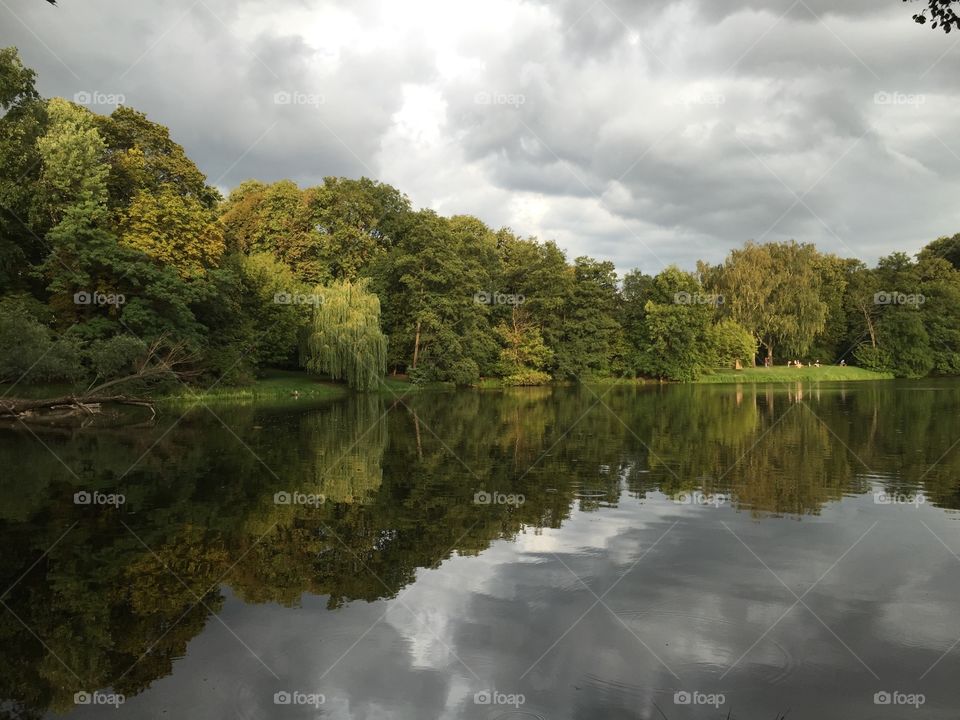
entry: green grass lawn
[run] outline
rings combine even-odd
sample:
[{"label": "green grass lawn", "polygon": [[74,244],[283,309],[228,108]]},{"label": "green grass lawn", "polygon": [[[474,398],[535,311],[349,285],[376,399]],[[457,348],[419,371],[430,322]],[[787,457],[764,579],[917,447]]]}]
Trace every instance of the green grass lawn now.
[{"label": "green grass lawn", "polygon": [[[193,400],[235,402],[268,402],[306,400],[322,400],[343,397],[351,393],[347,385],[301,371],[271,369],[248,386],[226,386],[218,385],[212,389],[192,388],[193,394],[182,386],[171,393],[156,399],[162,402],[189,402]],[[417,386],[403,378],[386,376],[375,392],[388,396],[398,395],[434,388],[430,385]]]},{"label": "green grass lawn", "polygon": [[892,379],[892,374],[875,372],[856,367],[829,365],[819,367],[809,366],[798,368],[784,366],[747,368],[740,370],[718,370],[702,376],[698,382],[710,384],[731,383],[749,383],[809,381],[859,381]]},{"label": "green grass lawn", "polygon": [[[344,397],[351,392],[344,383],[335,382],[300,371],[271,369],[249,386],[229,386],[218,384],[210,390],[193,386],[192,392],[179,385],[166,394],[154,396],[156,401],[164,403],[178,403],[199,400],[206,402],[274,402],[303,400],[323,400]],[[800,381],[854,381],[891,379],[892,375],[872,372],[860,368],[831,366],[797,368],[778,366],[773,368],[746,368],[742,370],[718,370],[702,376],[698,382],[710,384],[735,383],[776,383]],[[65,385],[18,385],[11,390],[10,384],[0,384],[0,397],[9,391],[10,397],[29,398],[55,397],[83,391],[83,387]],[[386,376],[376,392],[389,397],[409,393],[453,388],[448,384],[435,384],[415,385],[402,376]],[[593,380],[589,384],[641,384],[648,381],[612,379],[606,380]],[[484,379],[478,386],[484,389],[503,388],[503,383],[497,379]]]},{"label": "green grass lawn", "polygon": [[170,393],[157,398],[160,402],[175,402],[196,400],[209,401],[248,401],[293,399],[297,398],[314,399],[326,399],[344,396],[349,392],[346,385],[332,382],[304,372],[271,369],[250,385],[236,386],[228,386],[219,384],[208,390],[201,387],[191,387],[190,390],[182,386],[178,386]]}]

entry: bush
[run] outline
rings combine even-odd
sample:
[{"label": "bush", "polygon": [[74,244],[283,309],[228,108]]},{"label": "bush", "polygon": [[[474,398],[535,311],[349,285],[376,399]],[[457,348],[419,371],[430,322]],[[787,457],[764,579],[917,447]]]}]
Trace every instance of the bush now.
[{"label": "bush", "polygon": [[8,298],[0,301],[0,381],[34,383],[62,381],[76,381],[85,374],[80,362],[80,349],[78,339],[68,335],[57,338],[49,327],[40,322],[36,316],[38,308],[28,301],[16,298]]},{"label": "bush", "polygon": [[547,373],[538,370],[526,369],[520,371],[503,378],[503,384],[510,386],[536,386],[548,384],[551,380],[551,376]]},{"label": "bush", "polygon": [[480,377],[479,366],[472,358],[463,358],[454,362],[447,371],[443,379],[462,387],[476,385]]},{"label": "bush", "polygon": [[861,345],[853,353],[854,357],[859,365],[865,369],[877,372],[891,372],[891,358],[889,352],[881,348],[868,345]]}]

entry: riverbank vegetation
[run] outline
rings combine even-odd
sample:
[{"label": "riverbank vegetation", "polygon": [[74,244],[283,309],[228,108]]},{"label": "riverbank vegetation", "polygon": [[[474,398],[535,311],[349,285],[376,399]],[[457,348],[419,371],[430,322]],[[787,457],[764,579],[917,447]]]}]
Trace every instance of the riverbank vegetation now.
[{"label": "riverbank vegetation", "polygon": [[744,383],[767,383],[853,381],[886,380],[894,377],[891,373],[877,372],[858,367],[844,366],[806,366],[801,368],[779,366],[771,368],[761,367],[744,368],[740,370],[718,370],[707,373],[700,377],[697,382],[711,384]]},{"label": "riverbank vegetation", "polygon": [[[107,117],[61,98],[43,99],[13,48],[0,51],[0,380],[18,387],[54,382],[84,391],[129,377],[131,394],[239,393],[270,371],[303,369],[362,391],[383,387],[384,379],[398,373],[414,384],[521,385],[614,378],[717,382],[738,367],[791,360],[835,366],[842,361],[885,376],[914,377],[960,373],[960,236],[935,240],[915,258],[896,252],[872,267],[801,243],[746,243],[717,265],[701,263],[688,272],[672,266],[653,274],[637,269],[620,276],[610,262],[584,256],[571,259],[555,243],[489,227],[477,218],[415,209],[400,190],[374,180],[327,177],[320,186],[301,188],[291,181],[246,181],[223,198],[163,126],[122,105]],[[757,370],[734,377],[780,379],[783,373]],[[172,352],[182,361],[175,369],[161,359]],[[863,374],[838,368],[816,376]],[[799,379],[798,368],[786,368],[784,379]]]}]

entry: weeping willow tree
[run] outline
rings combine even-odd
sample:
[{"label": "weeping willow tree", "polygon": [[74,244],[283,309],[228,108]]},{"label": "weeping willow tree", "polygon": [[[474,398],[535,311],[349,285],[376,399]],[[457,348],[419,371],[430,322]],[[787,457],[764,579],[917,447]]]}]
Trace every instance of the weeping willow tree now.
[{"label": "weeping willow tree", "polygon": [[334,379],[346,380],[349,387],[364,391],[373,390],[386,371],[386,338],[380,328],[380,305],[378,297],[369,291],[365,282],[339,282],[328,287],[316,289],[316,297],[323,299],[314,308],[313,319],[302,347],[301,362],[309,372],[327,374]]}]

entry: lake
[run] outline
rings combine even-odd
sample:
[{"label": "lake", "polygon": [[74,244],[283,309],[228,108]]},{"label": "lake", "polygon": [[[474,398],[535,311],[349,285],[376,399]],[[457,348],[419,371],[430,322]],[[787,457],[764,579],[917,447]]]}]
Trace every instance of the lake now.
[{"label": "lake", "polygon": [[0,621],[0,717],[21,718],[507,718],[758,718],[957,718],[960,671],[960,381],[760,386],[561,387],[349,398],[322,404],[167,408],[152,425],[69,429],[0,429],[0,526],[3,540]]}]

